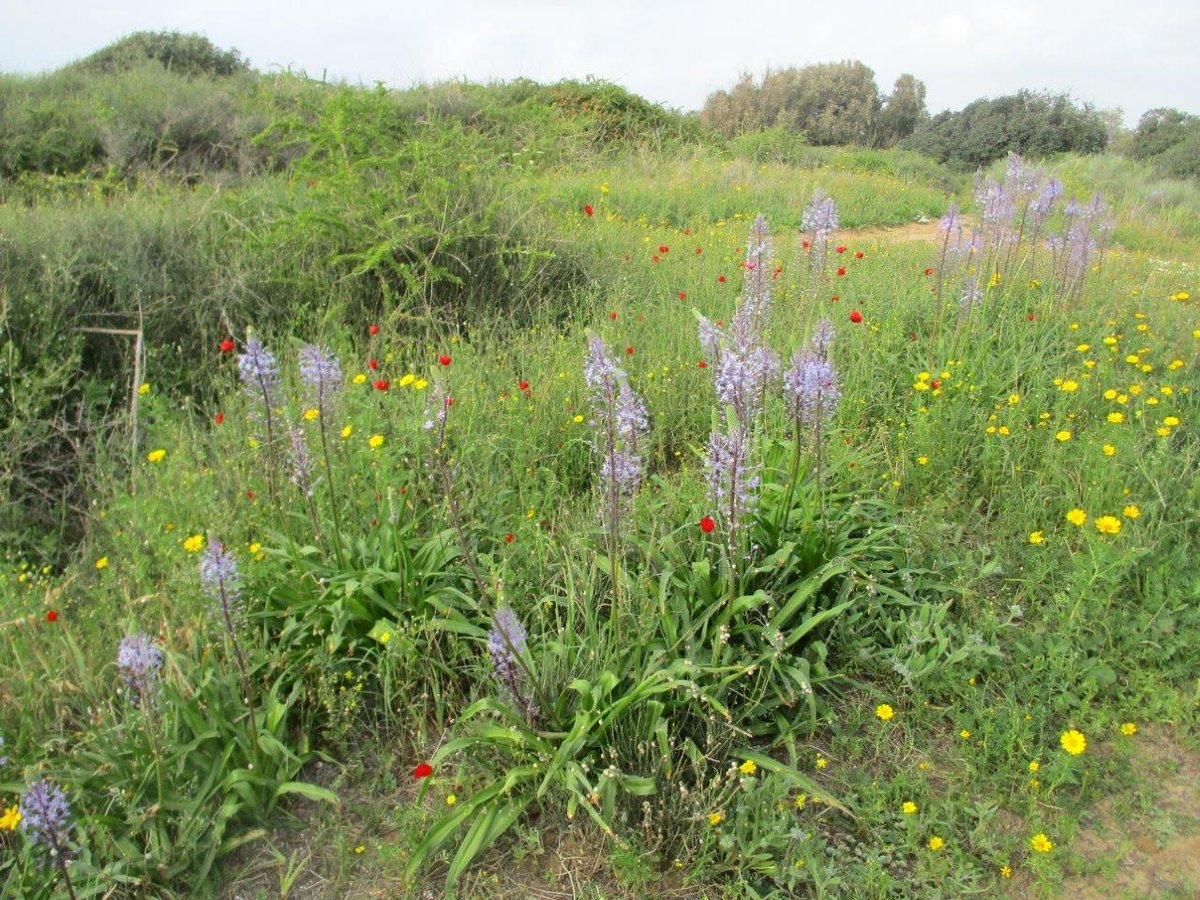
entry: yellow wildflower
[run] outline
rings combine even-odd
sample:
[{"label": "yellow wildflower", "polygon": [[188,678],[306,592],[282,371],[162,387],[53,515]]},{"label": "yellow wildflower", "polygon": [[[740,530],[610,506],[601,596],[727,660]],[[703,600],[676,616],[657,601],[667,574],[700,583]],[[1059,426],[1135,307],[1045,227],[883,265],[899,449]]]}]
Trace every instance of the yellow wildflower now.
[{"label": "yellow wildflower", "polygon": [[1167,426],[1175,427],[1181,425],[1181,421],[1178,417],[1171,415],[1173,416],[1168,416],[1163,419],[1163,424]]},{"label": "yellow wildflower", "polygon": [[1002,878],[1011,878],[1012,874],[1012,868],[1008,865],[1002,865],[999,870],[999,873]]},{"label": "yellow wildflower", "polygon": [[945,845],[945,841],[939,836],[935,835],[930,838],[927,845],[930,850],[936,852],[941,850]]},{"label": "yellow wildflower", "polygon": [[352,434],[354,429],[352,424],[348,424],[341,429],[341,434],[342,438],[349,438]]},{"label": "yellow wildflower", "polygon": [[205,542],[204,536],[200,534],[194,534],[184,540],[182,545],[185,550],[190,553],[196,553],[203,549]]},{"label": "yellow wildflower", "polygon": [[0,831],[15,831],[22,818],[18,806],[4,808],[3,814],[0,818]]},{"label": "yellow wildflower", "polygon": [[912,815],[918,811],[918,805],[911,801],[905,801],[901,808],[904,815]]},{"label": "yellow wildflower", "polygon": [[716,826],[725,820],[725,815],[723,811],[716,811],[707,815],[708,823],[712,826]]},{"label": "yellow wildflower", "polygon": [[357,373],[359,374],[354,375],[352,381],[354,385],[360,385],[366,383],[367,379],[366,375],[362,373]]},{"label": "yellow wildflower", "polygon": [[1110,444],[1106,444],[1102,446],[1102,451],[1105,455],[1110,457],[1115,455],[1116,451],[1116,447]]},{"label": "yellow wildflower", "polygon": [[1086,751],[1087,744],[1085,736],[1077,730],[1072,729],[1062,733],[1060,737],[1060,744],[1065,752],[1076,757]]},{"label": "yellow wildflower", "polygon": [[1035,773],[1039,771],[1040,767],[1040,763],[1036,760],[1030,762],[1028,766],[1028,771],[1031,773]]},{"label": "yellow wildflower", "polygon": [[875,710],[875,715],[881,720],[886,721],[891,720],[894,716],[894,710],[889,704],[879,704]]},{"label": "yellow wildflower", "polygon": [[1132,736],[1136,734],[1138,729],[1135,723],[1127,722],[1121,725],[1119,729],[1121,734],[1124,736]]},{"label": "yellow wildflower", "polygon": [[1122,513],[1126,518],[1133,519],[1139,518],[1141,514],[1140,508],[1136,505],[1130,504],[1123,508]]},{"label": "yellow wildflower", "polygon": [[1069,523],[1079,526],[1085,524],[1088,518],[1086,512],[1078,508],[1073,508],[1066,514],[1066,518]]},{"label": "yellow wildflower", "polygon": [[156,463],[160,462],[165,458],[167,451],[164,449],[157,449],[149,452],[147,455],[147,460],[152,463]]},{"label": "yellow wildflower", "polygon": [[377,449],[385,444],[385,437],[379,434],[369,436],[368,443],[371,449]]},{"label": "yellow wildflower", "polygon": [[148,383],[142,383],[138,388],[138,394],[143,396],[148,394],[151,389],[151,385]]},{"label": "yellow wildflower", "polygon": [[109,560],[107,556],[102,556],[95,561],[95,569],[100,570],[105,568],[109,565]]},{"label": "yellow wildflower", "polygon": [[310,408],[304,411],[303,416],[305,420],[310,421],[316,420],[320,414],[318,408]]},{"label": "yellow wildflower", "polygon": [[456,795],[452,793],[447,796],[445,800],[447,805],[452,806],[456,804],[457,800]]},{"label": "yellow wildflower", "polygon": [[413,384],[416,380],[415,374],[407,373],[397,383],[397,387],[406,387]]},{"label": "yellow wildflower", "polygon": [[1030,544],[1037,545],[1043,544],[1045,540],[1043,532],[1039,530],[1031,532],[1028,539]]},{"label": "yellow wildflower", "polygon": [[1099,533],[1117,535],[1120,531],[1122,526],[1120,520],[1114,516],[1108,515],[1098,517],[1093,523]]},{"label": "yellow wildflower", "polygon": [[757,771],[757,766],[753,760],[745,760],[739,767],[740,772],[745,775],[754,775]]},{"label": "yellow wildflower", "polygon": [[1118,411],[1107,413],[1107,422],[1114,424],[1122,424],[1125,418],[1123,413]]},{"label": "yellow wildflower", "polygon": [[1055,436],[1059,442],[1066,442],[1070,440],[1072,436],[1071,430],[1064,429],[1057,432]]},{"label": "yellow wildflower", "polygon": [[1030,844],[1033,850],[1037,852],[1047,853],[1053,850],[1054,846],[1053,842],[1043,833],[1038,833],[1031,838]]}]

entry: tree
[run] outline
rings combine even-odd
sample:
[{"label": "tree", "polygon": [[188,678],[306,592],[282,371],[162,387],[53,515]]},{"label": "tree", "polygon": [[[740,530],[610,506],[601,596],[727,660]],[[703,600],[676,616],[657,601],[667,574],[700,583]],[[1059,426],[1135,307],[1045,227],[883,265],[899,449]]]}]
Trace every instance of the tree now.
[{"label": "tree", "polygon": [[895,82],[892,93],[884,103],[879,115],[875,133],[874,145],[879,146],[889,146],[896,143],[911,134],[921,125],[930,119],[925,103],[926,87],[924,83],[910,74],[902,74]]}]

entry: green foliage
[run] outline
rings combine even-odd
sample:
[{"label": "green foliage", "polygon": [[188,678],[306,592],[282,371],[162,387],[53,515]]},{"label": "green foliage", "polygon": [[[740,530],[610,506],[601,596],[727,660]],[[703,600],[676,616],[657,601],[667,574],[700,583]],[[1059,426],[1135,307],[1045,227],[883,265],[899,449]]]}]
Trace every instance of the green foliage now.
[{"label": "green foliage", "polygon": [[1010,153],[1036,158],[1064,152],[1093,153],[1105,149],[1107,134],[1102,118],[1088,103],[1078,107],[1066,94],[1022,92],[993,99],[976,100],[957,112],[946,111],[938,114],[904,141],[902,145],[954,167],[966,169],[983,166]]},{"label": "green foliage", "polygon": [[926,118],[924,84],[910,75],[900,76],[890,97],[881,96],[871,69],[856,60],[767,71],[758,85],[748,73],[729,91],[718,91],[708,97],[700,118],[710,127],[732,138],[747,132],[776,128],[803,135],[808,142],[816,145],[849,144],[888,146],[907,135]]},{"label": "green foliage", "polygon": [[165,30],[158,32],[141,31],[125,36],[68,67],[78,71],[97,74],[112,74],[138,68],[146,61],[158,62],[165,70],[189,76],[228,77],[249,71],[249,64],[236,49],[219,49],[204,35]]}]

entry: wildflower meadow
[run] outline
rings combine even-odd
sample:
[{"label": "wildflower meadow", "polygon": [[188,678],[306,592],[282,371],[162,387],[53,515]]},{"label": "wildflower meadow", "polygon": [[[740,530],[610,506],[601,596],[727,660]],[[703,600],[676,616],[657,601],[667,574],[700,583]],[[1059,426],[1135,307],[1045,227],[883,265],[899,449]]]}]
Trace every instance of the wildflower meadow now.
[{"label": "wildflower meadow", "polygon": [[1196,840],[1200,504],[1199,187],[1111,156],[1008,157],[972,174],[899,150],[808,148],[805,160],[751,159],[687,122],[610,120],[603,94],[582,118],[552,115],[531,84],[392,92],[325,85],[284,74],[239,87],[259,117],[239,174],[170,180],[147,171],[31,174],[0,183],[0,425],[10,442],[0,601],[0,897],[881,897],[1050,896],[1124,889],[1122,833]]}]

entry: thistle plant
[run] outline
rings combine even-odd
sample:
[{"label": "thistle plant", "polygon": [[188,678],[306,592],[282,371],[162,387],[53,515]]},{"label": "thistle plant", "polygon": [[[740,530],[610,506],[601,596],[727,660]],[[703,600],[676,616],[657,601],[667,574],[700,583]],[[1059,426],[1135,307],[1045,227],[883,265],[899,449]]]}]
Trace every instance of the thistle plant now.
[{"label": "thistle plant", "polygon": [[601,457],[599,478],[602,500],[600,514],[607,541],[614,596],[614,621],[617,617],[619,601],[618,559],[622,532],[622,519],[640,485],[643,466],[638,444],[648,430],[649,422],[645,404],[629,385],[627,374],[619,368],[609,355],[603,339],[589,332],[584,374],[585,380],[592,393],[592,410],[593,448]]},{"label": "thistle plant", "polygon": [[75,900],[75,894],[67,866],[68,849],[67,840],[72,826],[70,806],[63,790],[48,779],[42,779],[30,785],[22,797],[19,805],[22,817],[19,826],[31,844],[44,849],[51,863],[57,866],[69,896]]},{"label": "thistle plant", "polygon": [[338,358],[328,349],[305,343],[299,350],[299,373],[307,394],[306,401],[310,407],[317,410],[317,422],[334,526],[334,547],[340,565],[344,565],[339,507],[329,446],[328,431],[328,422],[335,417],[343,383],[343,372]]},{"label": "thistle plant", "polygon": [[252,419],[258,419],[263,426],[268,470],[268,485],[272,500],[276,504],[278,499],[275,475],[275,453],[278,425],[276,418],[280,380],[279,370],[274,356],[256,337],[247,339],[245,352],[238,356],[239,375],[246,393],[251,402]]},{"label": "thistle plant", "polygon": [[488,633],[487,644],[502,697],[512,706],[522,711],[528,723],[532,724],[539,718],[539,709],[531,693],[526,690],[525,683],[527,672],[519,658],[527,649],[527,634],[516,614],[506,606],[501,606],[493,615],[491,628]]},{"label": "thistle plant", "polygon": [[220,540],[212,539],[200,559],[199,571],[202,590],[214,602],[234,654],[235,661],[241,676],[244,702],[249,712],[251,737],[257,757],[258,751],[257,724],[251,697],[249,671],[238,640],[238,624],[243,614],[242,585],[236,559]]}]

